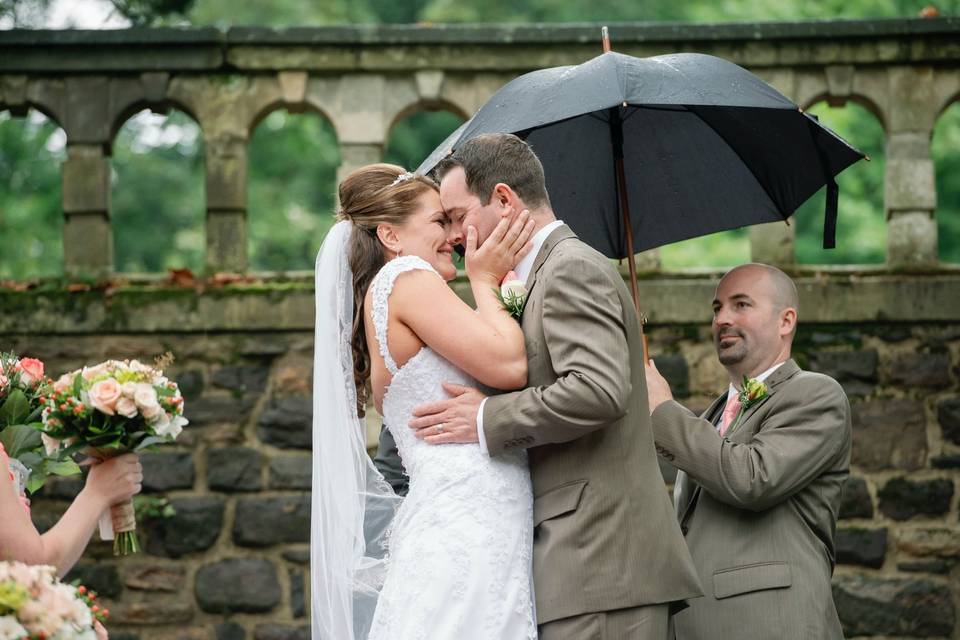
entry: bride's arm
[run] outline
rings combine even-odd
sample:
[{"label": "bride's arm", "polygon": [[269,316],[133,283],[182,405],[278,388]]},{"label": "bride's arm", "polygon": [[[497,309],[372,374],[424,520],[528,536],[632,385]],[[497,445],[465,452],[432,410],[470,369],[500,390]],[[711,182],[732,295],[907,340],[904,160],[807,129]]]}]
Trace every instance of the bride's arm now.
[{"label": "bride's arm", "polygon": [[511,224],[504,218],[481,248],[476,248],[476,231],[470,228],[467,239],[468,272],[477,307],[474,311],[456,295],[451,288],[433,273],[422,271],[407,272],[398,278],[391,299],[396,318],[409,327],[425,344],[484,385],[502,389],[517,389],[526,385],[527,363],[521,326],[496,299],[501,279],[530,248],[528,241],[534,225],[527,215],[521,215]]}]

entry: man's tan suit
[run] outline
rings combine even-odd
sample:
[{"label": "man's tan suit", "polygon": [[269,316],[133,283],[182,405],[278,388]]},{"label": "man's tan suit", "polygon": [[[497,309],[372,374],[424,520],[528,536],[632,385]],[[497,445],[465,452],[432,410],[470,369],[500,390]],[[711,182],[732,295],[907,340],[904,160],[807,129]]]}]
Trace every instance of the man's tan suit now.
[{"label": "man's tan suit", "polygon": [[490,397],[484,404],[482,422],[487,446],[492,457],[509,448],[527,448],[534,490],[534,571],[538,624],[580,615],[676,602],[701,595],[700,586],[658,467],[651,430],[639,326],[634,306],[622,279],[609,260],[579,240],[565,225],[549,234],[535,260],[527,282],[528,293],[522,321],[529,364],[528,389]]},{"label": "man's tan suit", "polygon": [[848,474],[851,446],[850,408],[840,384],[827,376],[803,371],[790,359],[766,379],[769,395],[746,411],[740,424],[722,438],[715,428],[727,398],[725,393],[699,418],[672,400],[657,407],[652,416],[657,451],[680,470],[675,487],[677,513],[706,594],[674,618],[677,640],[751,639],[816,640],[843,638],[831,591],[831,577],[835,559],[835,527],[842,489]]}]

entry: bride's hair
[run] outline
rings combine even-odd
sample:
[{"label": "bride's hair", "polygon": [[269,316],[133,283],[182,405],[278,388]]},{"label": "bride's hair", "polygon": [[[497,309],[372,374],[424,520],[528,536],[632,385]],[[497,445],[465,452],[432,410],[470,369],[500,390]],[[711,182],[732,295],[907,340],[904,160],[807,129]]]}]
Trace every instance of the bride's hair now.
[{"label": "bride's hair", "polygon": [[400,166],[381,163],[365,166],[350,173],[339,185],[340,210],[338,217],[352,222],[353,228],[348,245],[348,260],[353,276],[354,314],[351,342],[354,364],[354,378],[357,394],[357,412],[360,417],[364,416],[368,397],[367,384],[371,370],[371,363],[364,330],[364,300],[371,281],[386,262],[387,254],[376,234],[378,225],[386,223],[401,226],[415,209],[419,196],[430,190],[438,191],[436,183],[426,177],[409,173]]}]

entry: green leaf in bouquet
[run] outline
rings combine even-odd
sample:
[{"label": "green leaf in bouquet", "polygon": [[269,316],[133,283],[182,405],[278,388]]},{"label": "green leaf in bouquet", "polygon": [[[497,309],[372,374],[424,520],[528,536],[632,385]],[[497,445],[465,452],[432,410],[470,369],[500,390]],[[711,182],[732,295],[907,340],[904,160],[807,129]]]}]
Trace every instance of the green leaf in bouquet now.
[{"label": "green leaf in bouquet", "polygon": [[170,442],[170,438],[166,436],[149,436],[140,441],[133,449],[134,452],[138,452],[157,444],[168,443]]},{"label": "green leaf in bouquet", "polygon": [[27,481],[25,491],[31,495],[43,487],[46,481],[46,477],[34,472],[32,472]]},{"label": "green leaf in bouquet", "polygon": [[23,453],[41,446],[42,444],[40,433],[34,426],[25,424],[13,424],[0,431],[0,441],[9,456],[19,458]]},{"label": "green leaf in bouquet", "polygon": [[30,407],[29,402],[25,394],[19,389],[14,389],[9,394],[0,409],[0,422],[7,425],[23,424],[30,413]]},{"label": "green leaf in bouquet", "polygon": [[78,372],[74,377],[72,388],[73,395],[79,398],[83,389],[83,378],[82,374]]},{"label": "green leaf in bouquet", "polygon": [[24,423],[39,423],[42,419],[42,415],[44,407],[42,404],[38,404],[28,415],[24,421]]},{"label": "green leaf in bouquet", "polygon": [[60,461],[49,459],[45,463],[46,469],[50,475],[67,476],[77,475],[81,473],[81,469],[78,464],[71,459]]}]

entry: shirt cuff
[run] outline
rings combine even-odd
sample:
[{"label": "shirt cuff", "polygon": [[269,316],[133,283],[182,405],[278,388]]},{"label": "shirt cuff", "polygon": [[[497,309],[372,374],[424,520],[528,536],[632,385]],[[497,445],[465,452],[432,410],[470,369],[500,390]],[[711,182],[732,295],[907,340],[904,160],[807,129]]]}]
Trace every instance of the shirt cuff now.
[{"label": "shirt cuff", "polygon": [[489,452],[485,438],[483,428],[483,412],[484,406],[488,398],[484,398],[479,406],[477,416],[477,432],[480,449],[483,454],[489,456]]}]

